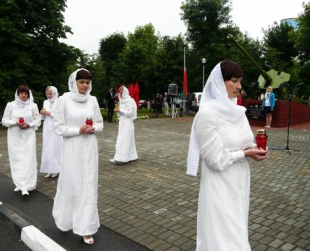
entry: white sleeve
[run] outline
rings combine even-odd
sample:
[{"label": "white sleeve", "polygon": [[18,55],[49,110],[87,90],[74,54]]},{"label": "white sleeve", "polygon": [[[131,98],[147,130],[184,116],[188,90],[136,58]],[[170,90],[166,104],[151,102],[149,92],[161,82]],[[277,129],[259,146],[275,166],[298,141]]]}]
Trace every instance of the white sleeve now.
[{"label": "white sleeve", "polygon": [[55,109],[55,113],[53,121],[53,130],[56,135],[67,137],[76,136],[80,134],[80,128],[78,127],[68,127],[70,126],[65,123],[65,119],[66,111],[65,113],[66,107],[66,98],[63,96],[58,99]]},{"label": "white sleeve", "polygon": [[225,147],[217,131],[218,124],[216,115],[211,112],[203,113],[198,112],[196,122],[194,126],[200,150],[201,157],[203,162],[210,168],[217,171],[221,171],[226,169],[230,166],[235,162],[245,159],[245,156],[243,150],[231,151]]},{"label": "white sleeve", "polygon": [[10,127],[16,125],[16,121],[11,120],[12,104],[12,102],[8,102],[4,111],[3,118],[2,117],[2,122],[3,126]]},{"label": "white sleeve", "polygon": [[94,111],[93,128],[95,129],[95,133],[97,133],[102,132],[102,131],[104,127],[102,115],[100,111],[99,105],[97,99],[95,97],[91,97],[93,98],[94,107]]}]

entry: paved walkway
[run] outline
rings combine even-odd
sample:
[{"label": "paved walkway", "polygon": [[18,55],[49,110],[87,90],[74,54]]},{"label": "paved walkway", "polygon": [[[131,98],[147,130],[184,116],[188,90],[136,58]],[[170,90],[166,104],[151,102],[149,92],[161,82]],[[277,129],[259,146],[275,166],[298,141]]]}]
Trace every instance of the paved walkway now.
[{"label": "paved walkway", "polygon": [[[200,178],[189,177],[185,173],[187,152],[192,118],[179,118],[174,120],[168,119],[153,119],[136,121],[136,143],[139,160],[126,165],[114,165],[108,161],[113,157],[118,127],[118,123],[105,123],[104,131],[99,137],[99,209],[101,224],[153,250],[160,251],[189,250],[195,250],[197,202]],[[262,162],[251,162],[252,179],[249,225],[251,246],[253,251],[303,251],[310,250],[310,163],[309,159],[310,147],[310,124],[299,126],[292,126],[287,138],[287,128],[268,130],[268,146],[272,149],[269,158]],[[10,177],[10,172],[7,154],[6,137],[6,130],[0,130],[0,173]],[[55,195],[57,180],[45,178],[39,173],[37,190],[51,198]],[[42,134],[40,129],[37,134],[37,148],[39,161],[42,144]],[[286,151],[287,145],[290,150]]]}]

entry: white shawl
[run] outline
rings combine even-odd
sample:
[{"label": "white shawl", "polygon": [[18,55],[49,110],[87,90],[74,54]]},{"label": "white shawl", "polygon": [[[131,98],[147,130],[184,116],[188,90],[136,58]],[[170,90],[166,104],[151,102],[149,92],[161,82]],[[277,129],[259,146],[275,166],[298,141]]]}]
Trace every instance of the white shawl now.
[{"label": "white shawl", "polygon": [[[211,110],[227,121],[234,123],[238,121],[244,114],[246,110],[245,107],[236,105],[236,98],[229,98],[226,89],[225,83],[222,75],[220,62],[218,63],[211,72],[209,77],[204,88],[200,103],[199,109],[207,109]],[[193,125],[192,124],[191,132],[187,163],[187,174],[193,176],[197,176],[200,154],[200,150]]]}]

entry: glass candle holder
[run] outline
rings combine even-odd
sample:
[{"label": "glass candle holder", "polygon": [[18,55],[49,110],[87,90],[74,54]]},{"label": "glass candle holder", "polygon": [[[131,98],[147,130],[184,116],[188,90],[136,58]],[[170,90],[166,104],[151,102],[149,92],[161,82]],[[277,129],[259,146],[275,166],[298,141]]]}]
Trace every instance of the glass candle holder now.
[{"label": "glass candle holder", "polygon": [[86,125],[88,125],[92,126],[93,124],[92,118],[91,117],[87,117],[86,120]]},{"label": "glass candle holder", "polygon": [[259,129],[257,130],[256,139],[256,143],[258,148],[261,149],[259,148],[266,150],[267,142],[268,135],[267,137],[266,132],[266,130],[264,129]]}]

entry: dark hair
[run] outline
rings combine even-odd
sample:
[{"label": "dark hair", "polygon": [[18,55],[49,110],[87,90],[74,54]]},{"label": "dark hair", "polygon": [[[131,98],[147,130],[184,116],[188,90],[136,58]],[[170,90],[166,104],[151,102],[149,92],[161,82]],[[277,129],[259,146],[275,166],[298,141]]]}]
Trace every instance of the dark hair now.
[{"label": "dark hair", "polygon": [[225,60],[220,63],[221,66],[221,70],[224,81],[229,80],[231,80],[234,76],[235,78],[239,78],[243,77],[243,71],[241,67],[236,63],[232,61],[226,60]]},{"label": "dark hair", "polygon": [[86,79],[90,80],[92,79],[92,75],[87,70],[81,69],[83,70],[78,71],[76,75],[76,80],[82,79]]},{"label": "dark hair", "polygon": [[29,88],[28,87],[24,85],[20,85],[17,89],[17,94],[19,95],[20,92],[26,92],[28,95],[28,99],[29,97]]}]

